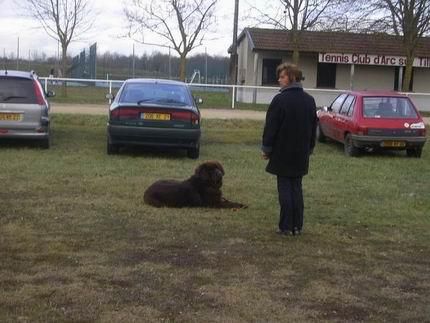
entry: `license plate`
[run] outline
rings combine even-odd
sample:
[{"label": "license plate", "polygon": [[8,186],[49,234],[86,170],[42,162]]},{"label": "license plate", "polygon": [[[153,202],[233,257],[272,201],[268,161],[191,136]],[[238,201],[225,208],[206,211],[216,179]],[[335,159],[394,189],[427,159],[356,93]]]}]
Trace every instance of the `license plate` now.
[{"label": "license plate", "polygon": [[407,144],[403,141],[383,141],[382,143],[382,147],[405,147],[406,145]]},{"label": "license plate", "polygon": [[22,114],[18,113],[0,113],[0,121],[21,121],[22,117]]},{"label": "license plate", "polygon": [[167,121],[171,119],[171,118],[170,114],[162,113],[142,113],[141,118],[147,120],[158,120]]}]

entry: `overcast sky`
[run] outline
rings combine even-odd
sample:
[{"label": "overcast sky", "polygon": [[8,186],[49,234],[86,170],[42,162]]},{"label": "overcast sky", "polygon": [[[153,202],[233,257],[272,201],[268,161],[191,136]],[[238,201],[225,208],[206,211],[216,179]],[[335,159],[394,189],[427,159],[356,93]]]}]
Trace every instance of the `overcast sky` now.
[{"label": "overcast sky", "polygon": [[[0,20],[0,56],[5,52],[8,57],[17,55],[17,41],[19,37],[20,49],[20,57],[25,58],[37,51],[40,55],[43,51],[49,56],[57,56],[57,41],[47,36],[44,30],[40,28],[36,21],[23,15],[16,3],[16,0],[0,0],[1,5]],[[68,54],[72,56],[77,55],[80,51],[97,41],[99,55],[107,51],[116,52],[128,55],[132,53],[133,41],[127,38],[120,37],[127,31],[122,27],[126,26],[121,0],[92,0],[93,6],[98,15],[92,30],[85,39],[72,43],[69,47]],[[209,35],[203,46],[194,50],[190,54],[204,53],[206,48],[209,55],[227,55],[227,49],[232,43],[234,0],[219,0],[216,9],[217,22],[215,28],[216,34]],[[154,51],[166,51],[158,47],[135,43],[135,49],[137,55]],[[145,34],[145,42],[164,43],[161,39]],[[245,12],[247,8],[246,0],[240,2],[240,12]],[[244,26],[243,22],[239,22],[239,34]]]}]

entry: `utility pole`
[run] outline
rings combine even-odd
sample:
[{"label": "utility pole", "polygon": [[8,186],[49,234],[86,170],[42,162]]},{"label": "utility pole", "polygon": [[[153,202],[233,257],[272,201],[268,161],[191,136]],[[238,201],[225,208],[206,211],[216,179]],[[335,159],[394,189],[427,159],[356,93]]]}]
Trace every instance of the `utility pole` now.
[{"label": "utility pole", "polygon": [[132,67],[132,76],[134,79],[135,75],[135,45],[133,41],[133,52]]},{"label": "utility pole", "polygon": [[169,45],[168,49],[169,49],[168,66],[168,74],[169,74],[168,78],[171,79],[171,48]]},{"label": "utility pole", "polygon": [[208,81],[208,60],[207,49],[205,46],[205,82],[207,85]]},{"label": "utility pole", "polygon": [[237,77],[238,63],[237,44],[238,22],[239,0],[235,0],[234,18],[233,33],[233,41],[231,57],[231,83],[233,84],[237,84]]},{"label": "utility pole", "polygon": [[16,62],[17,70],[19,70],[19,61],[20,49],[19,38],[18,36],[17,43],[17,60]]}]

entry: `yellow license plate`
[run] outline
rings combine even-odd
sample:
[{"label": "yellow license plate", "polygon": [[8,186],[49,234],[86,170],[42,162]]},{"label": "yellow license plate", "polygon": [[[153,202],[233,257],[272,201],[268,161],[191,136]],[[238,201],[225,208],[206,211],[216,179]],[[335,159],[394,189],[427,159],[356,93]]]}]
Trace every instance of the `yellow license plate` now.
[{"label": "yellow license plate", "polygon": [[171,118],[170,114],[162,113],[143,113],[142,116],[143,119],[148,120],[158,120],[167,121],[171,119]]},{"label": "yellow license plate", "polygon": [[22,117],[22,114],[18,113],[0,113],[0,121],[21,121]]},{"label": "yellow license plate", "polygon": [[391,148],[400,147],[405,147],[406,145],[407,144],[403,141],[383,141],[382,144],[383,147],[393,147]]}]

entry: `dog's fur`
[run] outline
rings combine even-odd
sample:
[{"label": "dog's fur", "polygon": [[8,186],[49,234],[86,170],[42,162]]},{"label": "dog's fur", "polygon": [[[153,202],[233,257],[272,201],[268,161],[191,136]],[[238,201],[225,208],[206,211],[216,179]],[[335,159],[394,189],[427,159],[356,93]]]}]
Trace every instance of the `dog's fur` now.
[{"label": "dog's fur", "polygon": [[244,204],[229,201],[222,197],[221,187],[222,185],[222,178],[225,174],[222,165],[216,161],[207,161],[197,167],[194,174],[188,179],[184,181],[168,180],[161,180],[154,183],[148,187],[144,194],[144,203],[157,207],[202,207],[225,208],[245,208]]}]

